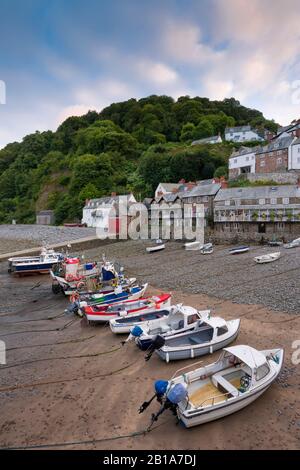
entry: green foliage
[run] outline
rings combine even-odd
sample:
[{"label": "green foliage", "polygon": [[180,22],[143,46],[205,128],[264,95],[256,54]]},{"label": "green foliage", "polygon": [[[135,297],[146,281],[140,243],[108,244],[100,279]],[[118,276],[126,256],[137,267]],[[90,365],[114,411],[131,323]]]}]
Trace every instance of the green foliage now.
[{"label": "green foliage", "polygon": [[223,177],[227,178],[228,176],[228,167],[226,166],[221,166],[217,168],[214,173],[214,177],[219,178],[223,176]]},{"label": "green foliage", "polygon": [[276,130],[277,125],[274,121],[266,120],[261,112],[243,106],[233,98],[213,102],[206,98],[182,96],[175,102],[172,97],[152,95],[139,100],[134,99],[112,104],[100,112],[90,111],[86,115],[69,117],[59,126],[56,132],[36,132],[25,137],[21,143],[11,143],[0,151],[0,223],[10,222],[14,217],[19,222],[34,222],[36,209],[50,208],[54,210],[57,223],[81,218],[84,199],[108,195],[113,191],[121,193],[132,191],[138,199],[153,195],[154,190],[159,182],[202,179],[224,174],[227,169],[227,161],[233,147],[232,143],[190,146],[190,141],[218,134],[223,135],[226,126],[250,124],[261,130],[265,129]]}]

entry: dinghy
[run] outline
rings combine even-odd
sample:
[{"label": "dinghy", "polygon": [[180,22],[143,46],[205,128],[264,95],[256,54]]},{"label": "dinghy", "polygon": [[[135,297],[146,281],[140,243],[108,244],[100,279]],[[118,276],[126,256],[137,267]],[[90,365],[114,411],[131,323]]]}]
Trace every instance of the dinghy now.
[{"label": "dinghy", "polygon": [[153,321],[158,320],[164,317],[169,315],[171,309],[167,308],[165,308],[158,310],[152,310],[154,311],[138,314],[133,314],[125,317],[121,317],[110,320],[109,324],[111,329],[113,333],[119,334],[128,333],[132,330],[132,328],[138,325],[144,326],[148,324]]},{"label": "dinghy", "polygon": [[273,247],[282,246],[283,244],[283,242],[281,241],[271,240],[273,241],[269,241],[268,244],[269,246]]},{"label": "dinghy", "polygon": [[89,322],[107,322],[112,319],[120,317],[129,316],[133,314],[143,314],[150,311],[162,309],[170,306],[171,294],[162,294],[162,295],[145,298],[141,298],[137,300],[126,300],[120,303],[114,303],[106,306],[100,305],[89,305],[80,309]]},{"label": "dinghy", "polygon": [[185,250],[190,251],[192,251],[201,250],[204,245],[199,241],[195,241],[193,242],[189,242],[184,244],[184,246]]},{"label": "dinghy", "polygon": [[250,247],[248,246],[239,246],[241,247],[236,247],[229,250],[229,253],[233,255],[236,254],[238,254],[248,252]]},{"label": "dinghy", "polygon": [[204,254],[209,254],[213,253],[213,247],[212,243],[208,243],[204,245],[203,246],[200,251],[200,253],[206,255]]},{"label": "dinghy", "polygon": [[167,362],[175,360],[194,358],[202,355],[211,354],[215,351],[231,343],[238,335],[240,324],[240,319],[226,321],[222,318],[218,317],[206,317],[204,321],[198,323],[196,327],[191,331],[184,332],[176,335],[164,337],[164,345],[155,351],[161,359]]},{"label": "dinghy", "polygon": [[284,245],[284,248],[289,249],[293,248],[298,247],[300,246],[300,238],[296,239],[289,243]]},{"label": "dinghy", "polygon": [[36,273],[47,273],[51,270],[53,265],[63,260],[65,256],[61,253],[58,253],[51,249],[43,248],[39,256],[27,257],[13,257],[8,259],[8,272],[17,274]]},{"label": "dinghy", "polygon": [[172,411],[184,425],[188,428],[221,418],[240,410],[250,404],[266,391],[276,379],[282,368],[284,356],[284,349],[272,349],[259,351],[249,346],[239,345],[224,349],[216,362],[203,367],[196,368],[189,372],[181,373],[186,367],[177,371],[169,381],[159,380],[155,382],[155,393],[151,400],[144,402],[141,406],[139,412],[143,412],[150,404],[156,397],[161,406],[157,414],[153,414],[149,429],[162,413],[168,409]]},{"label": "dinghy", "polygon": [[165,249],[165,244],[158,244],[156,245],[151,247],[147,247],[146,249],[147,253],[152,253],[160,251],[164,249]]},{"label": "dinghy", "polygon": [[164,336],[179,334],[189,330],[193,330],[202,319],[210,316],[210,310],[199,311],[192,307],[179,304],[169,308],[169,316],[153,320],[146,323],[142,321],[136,321],[133,328],[130,329],[130,334],[127,340],[135,339],[135,341],[138,347],[143,350],[148,350],[152,345],[158,335]]},{"label": "dinghy", "polygon": [[256,263],[261,264],[268,263],[278,260],[281,255],[280,251],[275,253],[272,253],[259,256],[255,257],[254,259]]}]

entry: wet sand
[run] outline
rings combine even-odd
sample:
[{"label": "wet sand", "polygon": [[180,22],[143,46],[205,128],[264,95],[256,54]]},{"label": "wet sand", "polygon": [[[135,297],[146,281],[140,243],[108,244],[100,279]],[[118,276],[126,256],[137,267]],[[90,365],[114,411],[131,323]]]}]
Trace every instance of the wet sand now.
[{"label": "wet sand", "polygon": [[[52,294],[49,277],[45,275],[14,279],[7,277],[4,263],[0,267],[0,339],[7,343],[7,366],[1,366],[0,385],[0,447],[11,447],[113,438],[147,429],[152,413],[158,410],[158,404],[154,402],[144,414],[138,414],[139,405],[153,395],[153,382],[157,379],[169,379],[177,369],[193,363],[189,360],[165,364],[155,355],[145,364],[143,353],[132,343],[121,346],[120,341],[124,338],[113,335],[107,326],[86,326],[79,318],[63,314],[67,299]],[[150,433],[139,436],[67,447],[84,449],[299,449],[300,435],[299,391],[300,385],[300,365],[296,366],[291,363],[292,342],[300,338],[299,315],[271,309],[260,304],[238,303],[234,297],[227,300],[218,296],[192,292],[185,281],[180,284],[175,268],[180,272],[183,254],[170,244],[161,257],[157,254],[145,256],[143,244],[137,251],[135,243],[125,242],[106,247],[106,256],[120,259],[129,269],[130,275],[137,273],[139,279],[151,280],[150,294],[169,289],[172,275],[177,289],[172,289],[174,303],[182,302],[200,309],[212,308],[212,312],[228,319],[241,318],[241,330],[235,344],[249,344],[259,349],[285,347],[285,362],[282,374],[267,392],[247,408],[220,420],[190,429],[177,425],[174,417],[166,411],[157,422],[159,426]],[[200,254],[188,254],[185,258],[194,263],[193,273],[196,277],[195,259]],[[218,357],[218,352],[211,356],[200,358],[207,365]],[[225,286],[228,281],[225,269],[217,282]],[[95,255],[93,249],[85,255]]]}]

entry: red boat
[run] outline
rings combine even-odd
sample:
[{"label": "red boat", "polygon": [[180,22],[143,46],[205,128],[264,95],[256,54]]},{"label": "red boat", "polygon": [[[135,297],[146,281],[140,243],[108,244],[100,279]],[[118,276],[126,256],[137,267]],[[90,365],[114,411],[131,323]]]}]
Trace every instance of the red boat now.
[{"label": "red boat", "polygon": [[161,294],[163,295],[147,297],[136,300],[126,300],[117,304],[115,303],[107,306],[95,305],[82,307],[82,312],[88,321],[97,322],[107,322],[111,319],[132,314],[148,312],[161,309],[170,306],[171,300],[171,294]]}]

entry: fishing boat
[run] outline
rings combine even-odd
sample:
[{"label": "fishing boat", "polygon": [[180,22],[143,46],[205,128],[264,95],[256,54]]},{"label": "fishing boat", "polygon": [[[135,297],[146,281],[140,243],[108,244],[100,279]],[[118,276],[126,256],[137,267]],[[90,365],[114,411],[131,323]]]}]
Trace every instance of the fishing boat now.
[{"label": "fishing boat", "polygon": [[293,248],[298,247],[300,246],[300,238],[299,238],[297,239],[296,239],[291,242],[284,245],[283,245],[285,249],[289,249]]},{"label": "fishing boat", "polygon": [[254,259],[256,263],[260,264],[269,263],[275,261],[280,258],[281,254],[280,252],[275,252],[277,253],[272,253],[259,256],[255,257]]},{"label": "fishing boat", "polygon": [[138,314],[133,314],[125,317],[121,317],[110,320],[109,324],[112,332],[118,334],[130,333],[131,330],[137,325],[144,326],[155,320],[161,319],[162,318],[168,316],[170,312],[170,308],[162,308],[164,309],[154,310],[149,312]]},{"label": "fishing boat", "polygon": [[229,250],[229,253],[233,255],[236,254],[238,254],[248,252],[250,247],[248,246],[238,246],[240,247],[236,247]]},{"label": "fishing boat", "polygon": [[178,370],[169,381],[161,380],[155,382],[155,394],[152,399],[142,404],[139,411],[143,412],[150,404],[152,400],[156,397],[161,406],[157,414],[152,415],[151,426],[165,410],[170,409],[184,425],[188,428],[221,418],[240,410],[252,403],[268,389],[276,379],[282,368],[284,356],[284,349],[257,350],[247,345],[239,345],[231,347],[224,348],[218,360],[204,367],[195,368],[189,372],[183,372],[187,367]]},{"label": "fishing boat", "polygon": [[43,248],[39,256],[25,257],[13,257],[8,259],[8,272],[16,274],[37,273],[48,273],[51,269],[54,264],[63,261],[64,257],[63,253],[58,253],[51,249]]},{"label": "fishing boat", "polygon": [[160,358],[168,363],[169,361],[193,358],[207,354],[211,354],[215,351],[224,347],[232,342],[238,335],[240,324],[240,319],[231,320],[227,321],[219,317],[207,317],[204,321],[200,322],[192,331],[182,332],[184,333],[164,337],[164,342],[160,341],[160,348],[156,349],[156,352]]},{"label": "fishing boat", "polygon": [[158,335],[164,337],[176,335],[184,332],[193,330],[197,325],[197,324],[202,322],[204,318],[210,317],[210,310],[199,311],[192,307],[180,304],[170,307],[170,312],[168,316],[153,320],[147,323],[142,325],[142,322],[136,322],[134,328],[130,329],[130,334],[127,340],[134,339],[138,347],[142,350],[156,349],[155,345],[155,341]]},{"label": "fishing boat", "polygon": [[147,253],[152,253],[160,251],[164,249],[165,249],[165,244],[163,243],[159,244],[157,244],[153,246],[149,247],[146,248]]},{"label": "fishing boat", "polygon": [[80,308],[88,321],[99,322],[107,322],[110,320],[115,318],[129,316],[133,314],[143,314],[155,310],[165,308],[170,306],[171,294],[162,294],[162,295],[143,298],[136,300],[126,300],[122,302],[110,304],[105,306],[101,305],[90,305]]},{"label": "fishing boat", "polygon": [[200,253],[204,255],[207,254],[212,254],[213,252],[213,247],[212,243],[206,243],[208,244],[204,244],[200,250]]},{"label": "fishing boat", "polygon": [[97,298],[92,301],[84,301],[77,299],[71,304],[73,307],[73,312],[78,314],[82,316],[84,313],[84,308],[88,306],[88,305],[93,306],[98,305],[107,306],[111,304],[118,303],[127,300],[136,300],[142,298],[144,295],[148,286],[147,282],[146,284],[140,285],[135,285],[131,287],[124,289],[120,286],[117,286],[114,290],[114,292],[101,294],[96,294]]},{"label": "fishing boat", "polygon": [[52,279],[52,291],[56,294],[60,292],[70,296],[75,293],[80,292],[95,292],[100,291],[108,286],[110,292],[112,283],[113,285],[130,283],[124,276],[122,266],[118,271],[113,263],[106,261],[104,257],[102,262],[96,262],[98,261],[82,263],[79,258],[68,258],[54,266],[50,272]]},{"label": "fishing boat", "polygon": [[204,245],[199,241],[196,241],[192,242],[188,242],[184,244],[184,246],[185,250],[190,251],[196,251],[201,250]]}]

